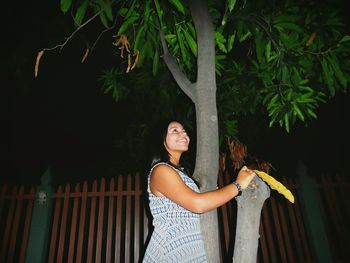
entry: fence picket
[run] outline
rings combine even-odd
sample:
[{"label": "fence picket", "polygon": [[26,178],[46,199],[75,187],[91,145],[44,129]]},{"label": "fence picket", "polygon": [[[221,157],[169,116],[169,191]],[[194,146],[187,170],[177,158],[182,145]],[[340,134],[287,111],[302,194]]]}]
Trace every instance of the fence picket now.
[{"label": "fence picket", "polygon": [[[273,231],[271,226],[272,224],[272,220],[270,219],[269,212],[268,210],[270,206],[270,202],[268,202],[264,204],[262,211],[262,221],[264,232],[264,236],[266,237],[267,241],[266,245],[268,248],[268,253],[270,256],[271,262],[276,262],[277,258],[276,253],[275,243],[272,236]],[[267,254],[267,251],[264,253]]]},{"label": "fence picket", "polygon": [[[91,200],[90,209],[89,224],[88,243],[87,258],[87,262],[90,263],[93,261],[93,249],[95,237],[95,230],[94,232],[95,226],[95,221],[96,201],[96,197],[92,195]],[[92,192],[95,193],[97,192],[97,183],[95,180],[93,183]]]},{"label": "fence picket", "polygon": [[261,220],[259,228],[260,239],[260,243],[259,243],[261,247],[262,254],[263,260],[264,263],[268,263],[269,262],[268,255],[267,243],[265,234],[264,227],[262,220]]},{"label": "fence picket", "polygon": [[112,262],[112,239],[113,221],[114,203],[115,189],[114,178],[110,179],[109,190],[111,194],[109,197],[108,214],[107,232],[106,251],[106,262]]},{"label": "fence picket", "polygon": [[70,188],[70,184],[67,184],[65,188],[65,190],[63,200],[63,208],[62,212],[60,228],[59,235],[59,239],[57,255],[57,261],[58,263],[62,263],[64,255],[64,249],[65,239],[67,227],[67,221],[69,202]]},{"label": "fence picket", "polygon": [[328,224],[332,224],[334,229],[335,229],[333,239],[329,242],[337,242],[337,246],[335,246],[336,251],[337,251],[336,255],[343,254],[343,258],[347,258],[348,249],[346,240],[344,240],[342,234],[345,230],[346,226],[342,223],[337,202],[333,195],[333,185],[329,177],[322,176],[321,181],[320,195],[324,196],[326,201],[323,209],[328,216]]},{"label": "fence picket", "polygon": [[283,239],[281,226],[280,221],[278,214],[277,205],[274,197],[270,197],[270,200],[271,204],[274,223],[276,234],[277,239],[279,244],[280,244],[279,249],[282,263],[283,262],[288,262],[287,259],[287,255],[286,255],[284,239]]},{"label": "fence picket", "polygon": [[[51,237],[49,253],[48,260],[49,263],[54,262],[55,258],[56,247],[57,237],[58,228],[59,222],[59,217],[61,208],[61,204],[62,202],[61,198],[56,198],[55,205],[54,213],[53,218],[53,222],[52,226]],[[60,185],[58,189],[56,195],[61,195],[62,193],[62,188]]]},{"label": "fence picket", "polygon": [[126,206],[126,210],[125,229],[125,262],[130,262],[130,254],[132,250],[131,247],[131,201],[131,197],[130,193],[132,192],[131,186],[132,180],[130,173],[127,177],[127,187]]},{"label": "fence picket", "polygon": [[1,223],[3,219],[2,217],[3,211],[3,207],[5,202],[5,198],[7,190],[7,184],[4,184],[1,191],[0,198],[0,223]]},{"label": "fence picket", "polygon": [[[299,232],[297,226],[295,211],[295,206],[292,204],[288,203],[287,205],[288,217],[290,222],[292,234],[292,240],[294,240],[294,245],[295,245],[297,249],[296,250],[297,258],[300,262],[304,260],[304,255],[303,257],[301,242]],[[285,179],[284,183],[288,189],[290,189],[294,196],[296,196],[296,194],[294,190],[296,186],[292,184],[291,180],[289,180]],[[299,200],[295,200],[296,203]]]},{"label": "fence picket", "polygon": [[123,194],[122,196],[123,190],[123,177],[121,176],[118,177],[117,196],[117,203],[116,218],[116,222],[115,241],[115,261],[117,262],[121,262],[121,257],[120,253],[121,249],[121,227],[122,221],[121,223],[122,213],[122,204]]},{"label": "fence picket", "polygon": [[96,244],[96,252],[95,261],[96,263],[100,263],[101,261],[102,248],[103,238],[102,240],[103,235],[103,231],[104,211],[104,207],[105,189],[105,180],[106,179],[102,178],[100,184],[99,198],[98,213],[97,235]]},{"label": "fence picket", "polygon": [[22,185],[16,197],[17,204],[16,205],[15,213],[13,221],[13,226],[11,234],[10,244],[9,245],[7,262],[10,263],[12,263],[14,260],[14,256],[16,244],[16,242],[20,217],[22,209],[23,200],[24,190],[24,186]]},{"label": "fence picket", "polygon": [[310,262],[312,257],[311,256],[310,248],[309,248],[307,240],[307,236],[302,217],[300,204],[299,203],[297,199],[296,202],[294,204],[294,209],[296,217],[297,220],[296,220],[301,238],[300,240],[302,245],[304,254],[305,254],[306,262]]},{"label": "fence picket", "polygon": [[15,210],[16,200],[17,202],[16,198],[18,187],[14,185],[11,196],[10,206],[7,218],[4,235],[3,234],[2,240],[2,244],[0,254],[0,262],[5,262],[7,254],[10,236],[10,235],[12,228],[12,224]]},{"label": "fence picket", "polygon": [[[74,262],[75,243],[76,237],[77,218],[79,201],[80,198],[75,196],[74,201],[72,215],[72,219],[70,232],[69,239],[68,258],[68,263]],[[80,191],[80,186],[78,183],[75,188],[75,193],[79,193]]]},{"label": "fence picket", "polygon": [[135,202],[134,221],[135,219],[134,228],[134,259],[138,259],[139,258],[140,250],[139,252],[140,244],[140,206],[141,198],[140,179],[140,175],[138,174],[136,174],[135,181],[135,199],[134,197]]},{"label": "fence picket", "polygon": [[82,194],[81,199],[81,205],[79,219],[80,217],[79,224],[78,236],[77,251],[76,262],[79,263],[83,262],[82,261],[83,245],[86,216],[87,197],[88,195],[88,185],[86,181],[84,181],[83,186]]},{"label": "fence picket", "polygon": [[[95,179],[92,185],[92,190],[88,191],[88,184],[85,180],[81,191],[80,184],[76,185],[73,193],[70,189],[70,184],[66,185],[64,191],[60,185],[54,195],[54,206],[48,258],[48,262],[137,262],[142,257],[151,229],[149,222],[147,206],[143,205],[143,197],[140,174],[130,175],[126,177],[118,176],[117,181],[112,177],[106,188],[106,181],[103,177],[98,183]],[[292,204],[280,200],[272,196],[264,203],[259,231],[261,253],[257,262],[313,262],[298,199]],[[0,231],[2,235],[0,257],[0,262],[11,262],[15,261],[24,262],[29,238],[29,232],[35,197],[35,187],[31,187],[29,194],[25,193],[24,187],[13,186],[10,194],[6,185],[1,187],[0,200]],[[335,262],[344,262],[349,242],[349,238],[343,234],[349,231],[348,226],[343,227],[349,215],[348,211],[344,211],[349,204],[348,192],[349,184],[340,177],[333,178],[329,177],[322,178],[320,185],[322,204],[328,216],[327,227],[334,227],[327,231],[333,233],[332,240],[339,240],[340,245],[336,248],[337,254]],[[234,237],[234,231],[231,226],[235,219],[236,207],[234,201],[226,204],[219,209],[222,254],[224,261],[229,260]],[[292,179],[283,179],[282,181],[298,198],[298,186]],[[231,180],[228,174],[220,177],[218,183],[220,187],[226,184]],[[321,191],[326,187],[329,191]]]},{"label": "fence picket", "polygon": [[27,202],[25,219],[24,224],[23,232],[20,250],[19,257],[19,263],[23,263],[25,260],[26,251],[28,243],[29,238],[29,234],[31,218],[34,204],[35,192],[35,188],[33,187],[31,187],[28,197],[28,202]]}]

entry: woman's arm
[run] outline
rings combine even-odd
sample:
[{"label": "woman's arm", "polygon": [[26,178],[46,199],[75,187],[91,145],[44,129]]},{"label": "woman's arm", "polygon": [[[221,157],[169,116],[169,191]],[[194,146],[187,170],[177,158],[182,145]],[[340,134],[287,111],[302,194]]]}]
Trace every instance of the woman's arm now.
[{"label": "woman's arm", "polygon": [[[164,196],[175,202],[181,206],[193,212],[198,213],[206,212],[221,206],[233,198],[238,195],[238,188],[233,184],[227,185],[219,189],[202,193],[197,193],[187,186],[175,170],[166,165],[159,165],[152,170],[150,181],[150,189],[153,194],[157,196]],[[256,174],[245,167],[239,173],[236,181],[241,185],[242,189],[245,189]]]}]

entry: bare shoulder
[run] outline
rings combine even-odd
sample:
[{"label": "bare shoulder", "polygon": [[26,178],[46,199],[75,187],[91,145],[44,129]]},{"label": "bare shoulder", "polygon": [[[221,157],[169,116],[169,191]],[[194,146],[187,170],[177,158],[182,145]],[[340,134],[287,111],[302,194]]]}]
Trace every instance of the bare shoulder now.
[{"label": "bare shoulder", "polygon": [[173,190],[175,186],[179,186],[184,184],[179,175],[173,168],[165,164],[159,164],[155,167],[154,167],[150,176],[150,189],[153,194],[157,196],[164,196],[164,192],[167,197],[167,192],[169,192]]},{"label": "bare shoulder", "polygon": [[156,176],[155,177],[167,175],[178,175],[176,171],[168,165],[164,164],[158,164],[157,166],[153,168],[151,175],[152,177]]}]

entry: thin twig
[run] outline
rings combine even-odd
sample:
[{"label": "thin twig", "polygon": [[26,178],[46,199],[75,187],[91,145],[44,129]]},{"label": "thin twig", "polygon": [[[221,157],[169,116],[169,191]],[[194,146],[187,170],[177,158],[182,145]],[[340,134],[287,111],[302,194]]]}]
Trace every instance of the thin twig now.
[{"label": "thin twig", "polygon": [[101,9],[100,11],[86,21],[81,25],[69,36],[66,39],[62,44],[59,44],[51,48],[47,48],[41,49],[45,51],[50,51],[54,50],[58,48],[60,48],[60,53],[64,47],[73,37],[76,33],[89,23],[98,16],[99,16],[102,11],[104,11],[104,9]]},{"label": "thin twig", "polygon": [[[94,43],[91,48],[91,53],[94,49],[94,48],[99,40],[103,34],[110,30],[114,29],[117,23],[118,18],[119,14],[118,12],[115,18],[114,24],[110,27],[106,29],[103,30],[96,39]],[[120,7],[122,8],[124,7],[125,3],[124,1],[124,4]]]}]

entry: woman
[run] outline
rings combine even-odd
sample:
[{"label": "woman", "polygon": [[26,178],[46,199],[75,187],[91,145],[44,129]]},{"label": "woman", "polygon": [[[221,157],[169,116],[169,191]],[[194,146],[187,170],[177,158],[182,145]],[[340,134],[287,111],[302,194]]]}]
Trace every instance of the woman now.
[{"label": "woman", "polygon": [[153,220],[154,230],[144,256],[143,262],[206,262],[206,257],[200,227],[199,214],[212,210],[224,204],[239,194],[241,190],[246,188],[255,175],[253,171],[245,167],[241,169],[235,182],[219,189],[212,191],[201,193],[193,179],[189,176],[181,166],[180,161],[182,154],[188,150],[190,139],[181,123],[174,120],[167,124],[161,139],[160,152],[153,161],[152,167],[148,179],[149,204]]}]

